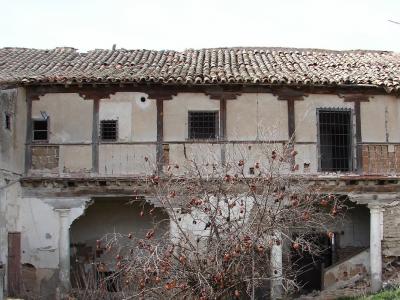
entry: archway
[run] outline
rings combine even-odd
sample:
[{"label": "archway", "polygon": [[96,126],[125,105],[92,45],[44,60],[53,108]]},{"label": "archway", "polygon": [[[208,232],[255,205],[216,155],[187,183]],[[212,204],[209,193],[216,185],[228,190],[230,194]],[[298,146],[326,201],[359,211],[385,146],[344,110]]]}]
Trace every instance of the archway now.
[{"label": "archway", "polygon": [[[152,206],[143,199],[138,200],[126,197],[102,197],[93,199],[92,204],[86,209],[85,214],[80,217],[73,222],[70,228],[71,254],[71,283],[73,288],[86,289],[96,288],[100,278],[112,274],[115,270],[115,257],[110,255],[115,251],[108,251],[109,241],[114,238],[118,238],[118,243],[122,244],[128,241],[130,234],[137,238],[145,238],[146,233],[151,229],[155,229],[156,236],[161,237],[169,232],[169,218],[167,213],[164,209]],[[111,285],[108,289],[112,291],[117,288]]]}]

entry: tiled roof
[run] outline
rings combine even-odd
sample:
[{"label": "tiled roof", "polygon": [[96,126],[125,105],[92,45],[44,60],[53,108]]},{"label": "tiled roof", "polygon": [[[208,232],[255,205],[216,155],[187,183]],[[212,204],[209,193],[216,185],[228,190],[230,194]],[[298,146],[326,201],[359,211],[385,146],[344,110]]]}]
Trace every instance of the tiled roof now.
[{"label": "tiled roof", "polygon": [[238,48],[189,49],[181,52],[165,50],[158,51],[117,49],[113,50],[94,50],[86,52],[80,52],[72,48],[57,48],[50,50],[44,50],[20,48],[0,48],[0,83],[6,84],[71,83],[139,82],[156,83],[166,83],[182,85],[191,84],[273,84],[298,86],[345,85],[370,85],[384,87],[388,92],[400,90],[400,54],[382,51],[337,51],[314,49],[269,48]]}]

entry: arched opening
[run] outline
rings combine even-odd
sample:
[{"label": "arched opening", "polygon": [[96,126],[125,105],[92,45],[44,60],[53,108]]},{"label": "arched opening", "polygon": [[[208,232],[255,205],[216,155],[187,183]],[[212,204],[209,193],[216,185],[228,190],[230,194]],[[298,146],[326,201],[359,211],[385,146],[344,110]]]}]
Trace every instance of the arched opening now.
[{"label": "arched opening", "polygon": [[[96,289],[100,280],[114,273],[116,268],[115,263],[115,251],[111,251],[108,247],[112,244],[115,247],[120,247],[123,252],[124,244],[130,242],[130,234],[136,239],[145,238],[147,232],[152,229],[155,229],[156,236],[162,237],[169,233],[169,218],[167,213],[164,209],[156,207],[148,203],[143,199],[138,200],[127,197],[102,197],[93,199],[92,204],[86,209],[85,214],[80,217],[73,222],[70,228],[71,254],[71,284],[73,288],[82,289]],[[107,290],[114,291],[118,289],[114,282],[107,285]],[[115,243],[110,243],[114,239],[119,241]]]}]

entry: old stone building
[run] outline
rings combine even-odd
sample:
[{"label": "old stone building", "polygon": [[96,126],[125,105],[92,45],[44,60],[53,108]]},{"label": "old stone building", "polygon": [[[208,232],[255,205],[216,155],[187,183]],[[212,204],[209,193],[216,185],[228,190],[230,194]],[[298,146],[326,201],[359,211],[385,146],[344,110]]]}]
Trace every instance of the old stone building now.
[{"label": "old stone building", "polygon": [[[222,161],[233,154],[237,145],[246,145],[257,157],[257,145],[265,143],[287,144],[291,141],[300,154],[296,158],[297,172],[330,192],[345,195],[354,206],[340,228],[335,228],[335,239],[331,249],[335,259],[318,274],[325,279],[310,286],[314,288],[334,286],[361,272],[371,273],[373,291],[382,285],[382,257],[400,257],[400,210],[397,205],[400,194],[400,106],[398,97],[400,86],[400,56],[395,53],[379,51],[336,51],[312,49],[252,48],[230,48],[172,51],[127,50],[121,49],[80,52],[71,48],[44,50],[17,48],[2,48],[0,52],[0,257],[6,276],[4,289],[11,295],[25,288],[37,292],[48,298],[54,297],[55,287],[70,288],[71,256],[82,250],[88,255],[94,251],[96,239],[111,228],[125,233],[132,228],[140,232],[149,227],[147,219],[136,219],[140,207],[123,205],[132,197],[146,197],[135,186],[135,179],[148,174],[142,163],[145,156],[155,161],[160,173],[167,164],[183,164],[188,155],[202,156],[206,147],[211,148],[216,159]],[[168,212],[161,207],[156,207],[155,216],[168,219]],[[248,161],[248,172],[251,177],[253,161]]]}]

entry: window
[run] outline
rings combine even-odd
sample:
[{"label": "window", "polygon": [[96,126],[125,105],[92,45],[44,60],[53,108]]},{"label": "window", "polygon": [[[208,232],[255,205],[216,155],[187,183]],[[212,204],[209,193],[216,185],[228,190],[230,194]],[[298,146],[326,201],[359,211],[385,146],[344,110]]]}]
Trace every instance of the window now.
[{"label": "window", "polygon": [[218,135],[218,112],[214,111],[193,111],[189,113],[189,133],[188,135],[189,139],[216,139]]},{"label": "window", "polygon": [[47,141],[48,139],[48,119],[46,120],[41,120],[43,119],[39,120],[33,120],[33,140],[36,141]]},{"label": "window", "polygon": [[10,130],[11,130],[11,115],[9,113],[5,113],[5,129]]},{"label": "window", "polygon": [[118,121],[116,120],[103,120],[100,122],[100,126],[101,140],[104,141],[116,141],[118,136]]},{"label": "window", "polygon": [[351,111],[346,109],[320,109],[317,111],[319,126],[319,143],[320,165],[320,171],[327,171],[336,172],[345,171],[350,171],[352,167],[351,160],[352,153],[351,148]]},{"label": "window", "polygon": [[33,140],[36,141],[47,141],[48,139],[48,120],[33,120]]}]

